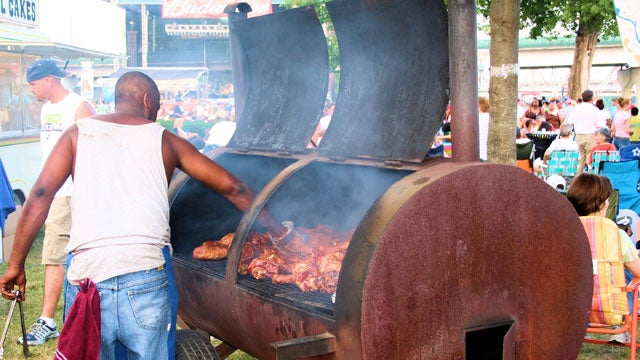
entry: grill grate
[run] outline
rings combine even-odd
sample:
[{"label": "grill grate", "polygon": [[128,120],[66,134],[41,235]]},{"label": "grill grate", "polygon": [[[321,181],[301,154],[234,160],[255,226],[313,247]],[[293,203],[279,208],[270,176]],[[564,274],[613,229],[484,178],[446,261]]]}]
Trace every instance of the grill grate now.
[{"label": "grill grate", "polygon": [[184,254],[174,253],[173,257],[173,261],[179,263],[184,266],[188,267],[198,272],[217,277],[224,278],[225,276],[227,261],[226,259],[213,261],[207,261],[197,260],[192,258],[191,254]]},{"label": "grill grate", "polygon": [[[237,282],[240,287],[263,297],[267,298],[307,311],[327,316],[333,316],[334,306],[330,294],[319,292],[304,292],[294,285],[290,284],[274,284],[268,279],[263,279],[259,280],[249,275],[242,275],[238,274]],[[178,254],[174,254],[173,261],[201,273],[221,278],[225,278],[227,260],[208,261],[194,260],[190,255]]]},{"label": "grill grate", "polygon": [[308,311],[325,315],[333,316],[333,311],[334,305],[331,300],[331,295],[320,292],[304,292],[294,285],[290,284],[274,284],[268,279],[263,279],[259,280],[249,275],[238,275],[237,281],[238,285],[262,296],[282,302]]}]

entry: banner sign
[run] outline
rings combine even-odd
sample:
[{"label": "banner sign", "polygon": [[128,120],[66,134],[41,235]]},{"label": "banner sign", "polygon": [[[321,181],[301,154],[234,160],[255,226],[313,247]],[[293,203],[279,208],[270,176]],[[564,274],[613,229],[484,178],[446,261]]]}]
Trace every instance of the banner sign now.
[{"label": "banner sign", "polygon": [[[224,9],[228,4],[237,3],[237,0],[162,0],[162,18],[224,18],[228,15],[224,14]],[[244,2],[248,2],[253,10],[247,15],[250,17],[268,14],[272,12],[272,7],[271,0],[248,0]]]},{"label": "banner sign", "polygon": [[35,27],[39,27],[39,11],[38,0],[0,0],[0,21],[5,21],[7,22]]},{"label": "banner sign", "polygon": [[614,6],[620,34],[622,39],[623,46],[625,50],[629,55],[629,65],[632,67],[640,66],[640,9],[637,0],[614,0]]}]

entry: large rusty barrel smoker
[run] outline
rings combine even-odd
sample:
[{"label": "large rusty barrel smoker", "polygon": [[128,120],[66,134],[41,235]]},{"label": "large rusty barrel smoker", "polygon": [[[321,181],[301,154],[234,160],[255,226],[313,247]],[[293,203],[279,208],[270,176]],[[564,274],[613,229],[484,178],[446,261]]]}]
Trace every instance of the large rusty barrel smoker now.
[{"label": "large rusty barrel smoker", "polygon": [[[236,96],[242,97],[238,127],[228,147],[215,149],[207,155],[252,187],[258,194],[250,209],[242,215],[229,201],[182,174],[176,175],[171,188],[171,223],[175,270],[180,292],[179,316],[184,325],[213,336],[260,359],[320,358],[325,359],[568,359],[577,357],[588,316],[592,288],[590,253],[581,223],[570,204],[550,186],[515,167],[424,158],[448,103],[449,67],[447,16],[442,0],[407,0],[370,3],[353,0],[337,0],[326,4],[333,22],[340,49],[340,88],[333,119],[317,150],[310,151],[305,148],[319,120],[327,92],[328,64],[326,41],[314,8],[305,7],[248,19],[246,3],[231,9],[230,20],[234,66],[242,71],[241,83],[236,80]],[[256,219],[265,206],[278,220],[289,220],[306,229],[325,224],[339,231],[354,229],[339,274],[334,303],[331,294],[315,291],[305,292],[290,284],[277,284],[238,273],[242,248],[251,232],[264,232]],[[215,240],[232,231],[235,235],[227,259],[211,261],[194,260],[191,252],[205,240]]]}]

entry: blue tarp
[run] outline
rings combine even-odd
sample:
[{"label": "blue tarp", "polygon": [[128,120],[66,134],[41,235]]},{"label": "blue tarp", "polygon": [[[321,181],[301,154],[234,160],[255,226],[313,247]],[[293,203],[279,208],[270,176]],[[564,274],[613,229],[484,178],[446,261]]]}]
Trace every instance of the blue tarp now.
[{"label": "blue tarp", "polygon": [[13,191],[8,178],[1,159],[0,160],[0,230],[4,231],[4,226],[6,219],[8,215],[16,210],[15,204],[13,196]]}]

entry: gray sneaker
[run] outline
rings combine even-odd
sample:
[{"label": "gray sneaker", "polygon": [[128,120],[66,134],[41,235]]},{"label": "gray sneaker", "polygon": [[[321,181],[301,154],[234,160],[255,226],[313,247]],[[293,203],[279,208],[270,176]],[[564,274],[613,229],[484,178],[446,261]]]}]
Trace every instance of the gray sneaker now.
[{"label": "gray sneaker", "polygon": [[[59,337],[59,333],[56,327],[52,328],[46,325],[46,322],[42,319],[38,319],[34,325],[33,323],[31,330],[26,334],[27,344],[32,346],[44,344],[47,340]],[[23,339],[21,336],[17,341],[18,344],[23,344]]]}]

